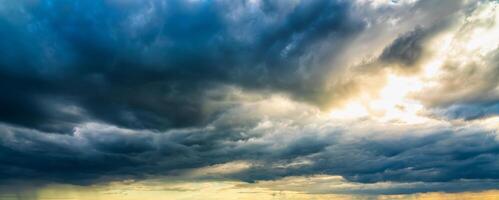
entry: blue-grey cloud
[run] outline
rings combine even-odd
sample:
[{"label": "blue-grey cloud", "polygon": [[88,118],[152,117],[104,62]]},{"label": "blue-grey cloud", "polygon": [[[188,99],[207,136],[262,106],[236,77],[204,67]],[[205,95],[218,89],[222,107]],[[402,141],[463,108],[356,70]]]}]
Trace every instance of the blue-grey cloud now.
[{"label": "blue-grey cloud", "polygon": [[423,51],[423,42],[427,33],[420,27],[419,27],[413,31],[406,34],[398,38],[383,51],[380,57],[381,60],[387,62],[392,62],[401,63],[404,65],[414,65],[417,61],[421,59]]},{"label": "blue-grey cloud", "polygon": [[[237,2],[137,1],[23,1],[5,3],[6,15],[0,19],[1,48],[0,71],[2,94],[0,120],[7,122],[57,132],[69,132],[76,122],[98,120],[127,127],[160,129],[198,125],[206,123],[210,113],[202,113],[204,91],[220,84],[236,85],[247,88],[281,90],[311,101],[320,93],[309,90],[310,87],[318,87],[324,71],[323,65],[344,45],[345,41],[364,28],[363,22],[349,14],[350,3],[339,1],[308,1],[294,5],[289,2],[264,2],[257,6],[244,1]],[[304,78],[298,70],[304,67],[314,78]],[[281,20],[265,22],[275,15],[280,15]],[[241,15],[239,21],[231,21],[231,15]],[[63,111],[72,108],[82,112],[74,113]],[[242,13],[230,13],[235,9]]]},{"label": "blue-grey cloud", "polygon": [[[26,180],[51,181],[76,184],[90,184],[105,181],[128,179],[138,179],[154,176],[176,176],[180,170],[186,170],[241,160],[254,164],[249,168],[238,172],[217,176],[217,178],[236,179],[249,182],[278,179],[288,176],[296,176],[320,174],[339,175],[352,182],[369,183],[383,182],[440,184],[441,190],[450,191],[457,186],[453,183],[460,180],[489,181],[499,179],[498,163],[499,145],[496,134],[490,131],[472,128],[457,129],[443,128],[436,128],[417,134],[402,135],[391,137],[372,138],[370,133],[364,136],[352,137],[347,130],[317,130],[304,134],[284,131],[278,134],[291,135],[277,144],[263,135],[254,134],[250,137],[231,133],[237,130],[215,128],[165,133],[133,130],[94,124],[81,127],[72,135],[49,134],[2,125],[1,152],[2,181]],[[403,188],[386,191],[380,190],[376,193],[385,194],[436,191],[422,185],[411,188]],[[481,190],[480,184],[472,184],[468,190]]]}]

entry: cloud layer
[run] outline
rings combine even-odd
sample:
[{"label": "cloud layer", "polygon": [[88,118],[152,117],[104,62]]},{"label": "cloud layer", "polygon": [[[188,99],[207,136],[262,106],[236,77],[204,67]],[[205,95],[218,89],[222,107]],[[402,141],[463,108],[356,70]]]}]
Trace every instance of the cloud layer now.
[{"label": "cloud layer", "polygon": [[[258,184],[286,184],[295,177],[339,177],[350,185],[346,189],[325,187],[322,178],[292,190],[315,193],[400,194],[434,191],[472,191],[496,188],[499,177],[499,119],[499,26],[498,3],[486,1],[320,1],[197,1],[129,0],[73,1],[51,0],[0,1],[0,133],[0,183],[6,185],[19,181],[45,183],[96,184],[119,180],[173,177],[189,180],[235,180]],[[336,115],[343,107],[348,117]]]}]

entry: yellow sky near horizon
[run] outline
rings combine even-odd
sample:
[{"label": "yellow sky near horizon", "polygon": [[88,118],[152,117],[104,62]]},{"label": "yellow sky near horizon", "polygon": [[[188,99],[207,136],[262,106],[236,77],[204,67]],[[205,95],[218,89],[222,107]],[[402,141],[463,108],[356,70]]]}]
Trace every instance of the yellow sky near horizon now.
[{"label": "yellow sky near horizon", "polygon": [[[383,200],[394,199],[429,200],[494,200],[499,199],[499,190],[490,190],[471,192],[448,193],[438,192],[419,193],[402,195],[358,195],[336,194],[315,194],[294,190],[293,185],[297,186],[303,183],[299,181],[306,181],[310,178],[296,177],[294,178],[287,178],[275,181],[261,181],[254,184],[235,181],[162,181],[155,180],[151,181],[146,180],[137,182],[131,181],[113,182],[108,184],[85,186],[80,186],[65,184],[54,184],[30,191],[24,190],[18,193],[14,192],[0,194],[0,200],[11,200],[15,199],[24,200],[53,200],[57,199],[74,200],[166,200],[174,200],[201,199],[205,200],[216,199],[236,199],[247,200],[256,199],[260,200],[275,199],[313,199],[317,200],[328,199],[348,200],[377,199]],[[340,180],[341,178],[329,176],[319,176],[318,178],[334,182]],[[288,187],[290,190],[279,188],[279,186]],[[277,185],[277,188],[271,188],[273,185]]]}]

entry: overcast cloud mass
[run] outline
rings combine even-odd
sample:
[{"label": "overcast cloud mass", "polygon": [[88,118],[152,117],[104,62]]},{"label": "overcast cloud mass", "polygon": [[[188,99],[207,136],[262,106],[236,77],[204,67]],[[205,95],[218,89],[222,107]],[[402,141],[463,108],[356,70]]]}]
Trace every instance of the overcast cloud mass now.
[{"label": "overcast cloud mass", "polygon": [[[54,190],[53,197],[69,198],[62,191],[73,189],[66,187],[90,188],[110,192],[119,187],[123,191],[140,191],[172,191],[172,199],[198,199],[202,197],[174,196],[175,192],[212,194],[203,190],[215,187],[214,199],[231,199],[237,196],[221,196],[234,190],[257,193],[281,191],[293,193],[297,199],[328,195],[349,199],[378,197],[384,195],[415,195],[429,192],[456,193],[491,191],[499,190],[499,5],[498,1],[478,0],[354,0],[72,0],[0,0],[0,199],[43,199],[43,188],[62,187]],[[200,183],[217,183],[222,185],[198,186]],[[231,189],[215,189],[224,184]]]}]

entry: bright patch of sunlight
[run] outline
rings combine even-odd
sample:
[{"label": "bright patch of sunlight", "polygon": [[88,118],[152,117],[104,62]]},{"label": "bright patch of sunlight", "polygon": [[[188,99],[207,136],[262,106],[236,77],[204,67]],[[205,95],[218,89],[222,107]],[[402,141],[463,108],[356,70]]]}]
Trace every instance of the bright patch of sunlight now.
[{"label": "bright patch of sunlight", "polygon": [[331,112],[331,117],[337,119],[353,119],[367,117],[371,117],[377,120],[387,122],[392,121],[406,123],[424,123],[427,118],[417,115],[424,107],[418,102],[407,97],[413,92],[423,88],[423,84],[419,79],[412,77],[404,77],[391,74],[387,76],[387,84],[379,91],[377,95],[371,96],[361,96],[348,103],[342,107],[336,109]]}]

